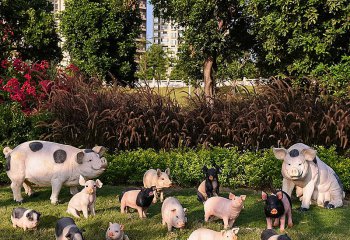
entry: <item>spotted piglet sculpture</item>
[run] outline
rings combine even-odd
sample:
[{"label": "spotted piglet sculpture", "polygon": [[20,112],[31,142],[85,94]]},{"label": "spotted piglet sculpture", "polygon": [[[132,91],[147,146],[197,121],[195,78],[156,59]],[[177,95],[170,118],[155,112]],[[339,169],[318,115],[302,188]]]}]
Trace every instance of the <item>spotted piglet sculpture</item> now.
[{"label": "spotted piglet sculpture", "polygon": [[237,240],[237,234],[239,230],[239,228],[234,228],[230,230],[222,230],[221,232],[217,232],[209,229],[204,228],[200,228],[191,233],[191,234],[188,239],[189,240]]},{"label": "spotted piglet sculpture", "polygon": [[140,218],[147,218],[146,213],[154,198],[154,192],[156,188],[153,186],[154,187],[146,188],[142,188],[138,190],[133,189],[125,191],[119,196],[119,200],[121,205],[121,213],[127,213],[129,207],[137,210]]},{"label": "spotted piglet sculpture", "polygon": [[18,227],[22,228],[26,231],[28,229],[36,229],[39,223],[40,218],[41,214],[35,210],[18,207],[18,208],[13,209],[11,217],[11,220],[14,228]]},{"label": "spotted piglet sculpture", "polygon": [[285,228],[285,220],[287,216],[288,222],[288,227],[292,227],[293,226],[291,209],[292,209],[291,199],[290,198],[285,192],[281,191],[278,191],[274,194],[269,195],[264,192],[262,192],[262,201],[263,199],[265,201],[265,205],[264,210],[266,218],[267,224],[267,229],[272,229],[272,222],[274,218],[274,226],[278,226],[280,221],[280,231],[284,232]]},{"label": "spotted piglet sculpture", "polygon": [[302,202],[300,210],[305,211],[309,209],[312,200],[316,201],[318,205],[330,209],[340,207],[343,205],[343,199],[345,196],[341,182],[335,171],[317,157],[315,149],[301,143],[296,143],[287,150],[283,148],[274,148],[273,151],[276,158],[283,161],[282,168],[283,181],[282,190],[290,196],[294,188],[296,187],[296,193]]},{"label": "spotted piglet sculpture", "polygon": [[291,239],[288,235],[284,234],[282,235],[278,235],[275,230],[271,229],[266,229],[262,232],[261,236],[261,240],[291,240]]},{"label": "spotted piglet sculpture", "polygon": [[106,240],[129,240],[128,236],[124,233],[124,225],[121,225],[117,223],[113,223],[109,222],[109,226],[106,232]]},{"label": "spotted piglet sculpture", "polygon": [[159,169],[155,170],[151,169],[147,171],[146,172],[143,177],[143,183],[145,188],[149,188],[153,186],[157,186],[154,192],[154,196],[153,203],[157,203],[157,195],[159,192],[160,196],[160,201],[163,202],[164,198],[164,196],[163,189],[171,187],[172,183],[170,179],[170,169],[168,168],[163,172]]},{"label": "spotted piglet sculpture", "polygon": [[79,192],[77,188],[80,174],[89,179],[97,177],[107,168],[107,160],[102,156],[105,151],[105,147],[97,146],[92,149],[79,149],[72,146],[52,142],[42,141],[29,141],[21,144],[13,149],[5,147],[3,151],[6,159],[6,172],[11,181],[11,187],[13,194],[14,200],[18,202],[22,202],[21,189],[22,185],[29,196],[33,194],[32,185],[45,186],[52,186],[51,203],[56,204],[58,201],[58,196],[62,186],[69,186],[72,194]]},{"label": "spotted piglet sculpture", "polygon": [[84,240],[84,238],[82,232],[77,226],[72,218],[68,217],[63,217],[58,220],[55,227],[55,234],[56,240]]},{"label": "spotted piglet sculpture", "polygon": [[94,180],[90,180],[86,181],[81,175],[79,180],[80,186],[84,186],[84,188],[78,193],[73,196],[69,202],[67,212],[78,218],[80,218],[79,214],[82,211],[85,218],[88,218],[89,211],[94,217],[95,215],[96,191],[97,188],[101,188],[103,184],[98,178],[95,182]]},{"label": "spotted piglet sculpture", "polygon": [[162,218],[162,224],[167,226],[169,232],[172,231],[172,228],[180,228],[180,229],[184,228],[187,221],[187,219],[186,215],[187,209],[182,207],[180,203],[176,198],[172,197],[169,197],[164,200],[161,210]]},{"label": "spotted piglet sculpture", "polygon": [[221,172],[221,168],[216,165],[215,168],[208,169],[205,165],[202,170],[206,177],[204,181],[200,184],[197,190],[197,197],[198,201],[203,202],[204,202],[209,198],[213,196],[218,196],[219,192],[219,188],[220,186],[218,176]]},{"label": "spotted piglet sculpture", "polygon": [[246,195],[236,196],[234,194],[230,193],[229,195],[229,199],[228,199],[221,197],[213,197],[208,199],[204,204],[205,217],[205,221],[208,222],[210,217],[213,216],[223,220],[225,229],[229,228],[233,228],[232,227],[236,219],[239,215],[241,211],[244,206],[243,203],[246,199]]}]

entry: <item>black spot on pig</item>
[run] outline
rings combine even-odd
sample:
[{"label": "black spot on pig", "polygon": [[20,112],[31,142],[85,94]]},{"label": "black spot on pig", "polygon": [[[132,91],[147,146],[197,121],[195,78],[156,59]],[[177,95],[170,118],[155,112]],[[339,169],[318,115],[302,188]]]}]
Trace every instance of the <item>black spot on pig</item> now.
[{"label": "black spot on pig", "polygon": [[271,229],[266,229],[262,232],[261,236],[261,240],[269,240],[271,238],[276,236],[277,234],[278,236],[277,239],[278,240],[291,240],[288,235],[284,234],[285,235],[280,235],[279,236],[275,230]]},{"label": "black spot on pig", "polygon": [[77,239],[73,237],[76,235],[80,235],[82,238],[82,233],[77,226],[74,226],[70,228],[68,232],[65,236],[65,237],[70,239],[74,240]]},{"label": "black spot on pig", "polygon": [[29,149],[30,147],[31,151],[36,152],[42,149],[43,148],[43,144],[40,142],[32,142],[29,144]]},{"label": "black spot on pig", "polygon": [[335,172],[334,175],[338,183],[341,188],[342,191],[344,191],[344,188],[342,183],[339,177]]},{"label": "black spot on pig", "polygon": [[92,149],[84,149],[84,153],[89,153],[94,152]]},{"label": "black spot on pig", "polygon": [[73,219],[69,217],[64,217],[60,219],[59,219],[56,224],[55,229],[55,233],[57,237],[61,236],[63,232],[63,230],[66,226],[71,225],[75,225],[75,223]]},{"label": "black spot on pig", "polygon": [[146,208],[150,206],[154,197],[154,193],[153,192],[155,189],[155,187],[150,187],[152,188],[142,188],[139,194],[137,195],[136,204],[140,207]]},{"label": "black spot on pig", "polygon": [[6,168],[5,166],[6,171],[10,171],[11,167],[11,156],[9,155],[6,159]]},{"label": "black spot on pig", "polygon": [[290,151],[289,154],[291,157],[298,157],[299,155],[299,151],[296,149],[294,149]]},{"label": "black spot on pig", "polygon": [[67,153],[64,150],[60,149],[58,150],[56,150],[53,154],[54,161],[57,163],[64,163],[64,161],[65,161],[67,157]]},{"label": "black spot on pig", "polygon": [[39,220],[41,214],[38,212],[33,210],[29,212],[26,214],[26,218],[27,216],[28,220],[33,221],[34,217],[34,215],[37,215],[37,220]]},{"label": "black spot on pig", "polygon": [[313,161],[317,166],[317,161],[316,156],[313,160]]},{"label": "black spot on pig", "polygon": [[28,210],[28,209],[20,207],[13,209],[12,214],[13,217],[17,219],[23,218],[21,217],[25,214],[23,213]]}]

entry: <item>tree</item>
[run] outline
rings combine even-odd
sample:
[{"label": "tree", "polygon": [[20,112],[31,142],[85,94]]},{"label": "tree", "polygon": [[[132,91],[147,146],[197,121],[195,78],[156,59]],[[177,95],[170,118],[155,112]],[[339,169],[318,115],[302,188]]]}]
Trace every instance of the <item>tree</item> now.
[{"label": "tree", "polygon": [[253,42],[247,30],[248,28],[249,19],[243,15],[243,9],[245,1],[231,0],[233,1],[221,0],[151,0],[151,3],[154,4],[155,14],[169,20],[173,20],[185,29],[183,40],[187,45],[191,54],[202,58],[206,100],[211,104],[214,91],[215,83],[213,77],[213,73],[217,67],[217,60],[219,56],[224,56],[228,52],[234,52],[240,55],[242,49],[248,49]]},{"label": "tree", "polygon": [[138,2],[135,0],[102,0],[98,1],[90,0],[67,0],[65,3],[66,8],[61,17],[60,28],[65,39],[65,48],[69,53],[72,62],[84,71],[91,75],[96,75],[109,81],[115,78],[118,82],[127,83],[132,83],[135,79],[136,65],[135,61],[136,49],[136,39],[139,35],[140,31],[141,18],[138,9]]},{"label": "tree", "polygon": [[280,73],[297,77],[301,77],[309,75],[320,65],[333,65],[339,63],[344,56],[349,56],[350,50],[350,5],[349,0],[341,0],[337,1],[325,0],[300,1],[262,0],[250,0],[249,10],[254,20],[252,24],[259,44],[256,45],[256,50],[261,68],[266,70],[270,74],[278,74]]},{"label": "tree", "polygon": [[12,53],[18,54],[22,59],[27,60],[27,59],[35,61],[40,60],[49,60],[60,61],[62,57],[61,49],[58,47],[59,39],[55,29],[54,17],[52,13],[53,7],[52,3],[46,0],[33,0],[29,1],[25,0],[0,0],[0,47],[1,57],[8,57]]},{"label": "tree", "polygon": [[166,77],[166,73],[168,65],[168,58],[167,54],[163,49],[162,45],[154,44],[149,47],[146,52],[141,58],[139,66],[139,70],[137,74],[140,79],[152,79],[154,78],[158,80],[165,79]]}]

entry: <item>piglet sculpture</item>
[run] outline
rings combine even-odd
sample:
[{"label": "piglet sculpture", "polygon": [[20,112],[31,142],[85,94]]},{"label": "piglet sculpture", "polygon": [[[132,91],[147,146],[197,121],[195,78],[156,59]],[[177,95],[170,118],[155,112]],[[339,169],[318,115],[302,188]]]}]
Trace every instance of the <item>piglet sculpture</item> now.
[{"label": "piglet sculpture", "polygon": [[187,221],[186,215],[187,209],[182,207],[180,203],[176,198],[172,197],[169,197],[164,200],[161,210],[162,218],[162,224],[167,226],[169,232],[172,231],[172,228],[184,228]]},{"label": "piglet sculpture", "polygon": [[55,234],[56,240],[84,240],[82,232],[76,225],[73,219],[69,217],[63,217],[58,220],[55,227]]},{"label": "piglet sculpture", "polygon": [[232,227],[236,219],[239,215],[243,207],[243,203],[246,199],[246,195],[236,196],[234,194],[230,193],[229,195],[229,199],[228,199],[221,197],[213,197],[208,199],[204,204],[205,217],[205,221],[208,222],[210,217],[213,216],[223,220],[225,229],[229,228],[233,228]]},{"label": "piglet sculpture", "polygon": [[128,236],[124,233],[124,225],[121,225],[117,223],[113,223],[109,222],[109,226],[106,232],[106,240],[129,240]]},{"label": "piglet sculpture", "polygon": [[80,218],[79,214],[82,211],[85,218],[88,218],[88,213],[90,212],[94,217],[95,215],[96,191],[96,187],[101,188],[103,184],[98,178],[95,182],[94,180],[90,180],[86,181],[81,175],[79,180],[79,184],[85,187],[78,193],[72,197],[68,204],[68,207],[67,212],[71,214],[75,217]]},{"label": "piglet sculpture", "polygon": [[157,187],[154,191],[154,196],[153,203],[157,203],[157,195],[159,192],[160,196],[160,201],[163,202],[164,198],[164,196],[163,189],[171,187],[172,183],[170,179],[170,169],[168,168],[163,172],[159,169],[155,170],[151,169],[147,171],[146,172],[143,177],[143,183],[145,188],[149,188],[153,186]]},{"label": "piglet sculpture", "polygon": [[300,210],[304,211],[308,210],[312,199],[316,201],[318,205],[329,209],[343,206],[343,199],[346,195],[343,191],[343,186],[339,178],[332,168],[319,159],[314,149],[302,143],[296,143],[287,150],[283,148],[274,148],[273,150],[274,154],[277,159],[283,160],[282,167],[282,173],[283,177],[282,190],[286,192],[290,196],[295,186],[296,188],[296,193],[302,202]]},{"label": "piglet sculpture", "polygon": [[220,167],[216,165],[215,168],[208,169],[205,165],[202,170],[205,175],[205,179],[199,186],[197,190],[197,197],[198,201],[203,202],[204,202],[209,198],[213,196],[218,196],[219,192],[220,183],[219,182],[218,176],[221,172],[221,171]]},{"label": "piglet sculpture", "polygon": [[274,194],[268,195],[264,192],[262,192],[262,200],[266,201],[265,202],[265,205],[264,210],[266,218],[267,224],[267,229],[272,229],[272,223],[273,219],[275,219],[274,226],[278,226],[280,220],[280,231],[284,232],[285,228],[285,220],[287,216],[288,222],[288,227],[292,227],[293,226],[291,209],[292,209],[291,201],[290,197],[284,192],[282,191],[278,191]]},{"label": "piglet sculpture", "polygon": [[127,213],[128,211],[128,207],[134,208],[138,211],[140,219],[141,218],[147,218],[146,213],[154,198],[154,192],[156,188],[154,186],[150,188],[142,188],[139,190],[129,190],[124,192],[119,196],[119,200],[121,204],[121,213]]},{"label": "piglet sculpture", "polygon": [[189,236],[188,240],[237,240],[237,234],[239,230],[239,228],[234,228],[230,230],[222,230],[221,232],[217,232],[209,229],[203,228],[201,228],[196,230]]},{"label": "piglet sculpture", "polygon": [[284,234],[285,235],[278,235],[275,230],[271,229],[267,229],[263,231],[261,235],[261,240],[291,240],[288,235]]},{"label": "piglet sculpture", "polygon": [[80,174],[89,179],[97,177],[107,168],[107,160],[102,156],[105,151],[105,147],[97,146],[92,149],[79,149],[72,146],[52,142],[42,141],[29,141],[21,144],[13,149],[5,147],[3,151],[6,159],[6,172],[11,181],[11,187],[13,194],[14,201],[23,202],[21,191],[22,184],[28,197],[33,194],[32,185],[45,186],[52,186],[51,203],[55,205],[58,201],[58,196],[62,186],[66,186],[70,187],[71,193],[74,194],[78,192],[77,186]]},{"label": "piglet sculpture", "polygon": [[39,223],[39,221],[41,214],[35,210],[18,207],[18,208],[13,209],[11,217],[11,220],[14,228],[18,227],[22,228],[26,231],[28,229],[36,229]]}]

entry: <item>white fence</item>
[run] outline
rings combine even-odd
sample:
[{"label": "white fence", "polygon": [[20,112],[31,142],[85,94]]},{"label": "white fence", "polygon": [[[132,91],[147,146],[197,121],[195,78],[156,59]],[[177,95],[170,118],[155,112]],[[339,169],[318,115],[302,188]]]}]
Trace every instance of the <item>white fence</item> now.
[{"label": "white fence", "polygon": [[[154,80],[140,80],[138,81],[138,85],[142,87],[149,86],[150,88],[161,87],[179,88],[188,87],[188,86],[184,81],[180,80],[158,80],[152,79]],[[248,79],[244,77],[241,81],[222,81],[218,82],[216,86],[220,87],[225,86],[232,86],[236,84],[247,86],[255,85],[259,82],[260,83],[265,83],[268,79],[264,78]],[[200,86],[203,88],[204,84],[201,80],[201,82]]]}]

